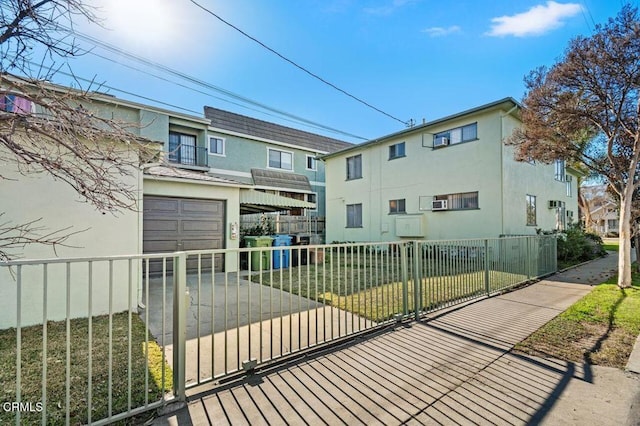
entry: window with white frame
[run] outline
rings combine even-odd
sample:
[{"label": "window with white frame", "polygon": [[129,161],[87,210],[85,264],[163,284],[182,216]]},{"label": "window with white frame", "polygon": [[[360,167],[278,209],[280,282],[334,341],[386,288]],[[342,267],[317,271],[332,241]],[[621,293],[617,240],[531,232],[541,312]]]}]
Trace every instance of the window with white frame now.
[{"label": "window with white frame", "polygon": [[405,157],[405,142],[402,142],[389,146],[389,160],[397,159],[398,158]]},{"label": "window with white frame", "polygon": [[434,147],[439,147],[477,140],[477,123],[470,124],[434,134]]},{"label": "window with white frame", "polygon": [[293,153],[288,151],[282,151],[270,148],[268,148],[268,167],[286,170],[293,170]]},{"label": "window with white frame", "polygon": [[536,196],[527,194],[526,197],[526,226],[533,226],[537,225],[536,210]]},{"label": "window with white frame", "polygon": [[346,172],[347,176],[347,180],[357,179],[362,178],[362,155],[358,155],[346,158],[346,164],[347,168]]},{"label": "window with white frame", "polygon": [[563,182],[564,180],[565,182],[565,161],[563,160],[556,160],[555,163],[555,177],[554,175],[555,180]]},{"label": "window with white frame", "polygon": [[399,214],[406,213],[406,206],[405,199],[399,199],[395,200],[390,200],[389,203],[389,214]]},{"label": "window with white frame", "polygon": [[346,228],[362,228],[362,204],[351,204],[346,206],[347,222]]},{"label": "window with white frame", "polygon": [[214,155],[223,156],[225,155],[225,139],[212,136],[210,136],[209,139],[209,145],[208,149],[210,154]]},{"label": "window with white frame", "polygon": [[452,194],[436,195],[433,200],[443,200],[447,201],[447,206],[446,210],[470,210],[479,208],[479,201],[478,192],[469,192],[465,193],[456,193]]},{"label": "window with white frame", "polygon": [[315,156],[311,155],[306,155],[306,169],[309,170],[313,170],[313,171],[317,170],[317,160]]}]

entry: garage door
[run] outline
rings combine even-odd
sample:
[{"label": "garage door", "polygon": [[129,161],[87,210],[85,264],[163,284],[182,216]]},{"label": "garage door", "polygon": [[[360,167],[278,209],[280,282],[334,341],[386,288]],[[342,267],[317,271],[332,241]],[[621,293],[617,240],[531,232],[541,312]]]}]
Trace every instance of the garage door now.
[{"label": "garage door", "polygon": [[[214,249],[224,248],[225,201],[168,197],[144,196],[143,228],[143,253],[159,253],[179,251]],[[215,262],[216,271],[224,270],[223,255],[216,255]],[[203,258],[203,268],[211,270],[211,259]],[[188,263],[190,269],[197,267],[197,260],[190,256]]]}]

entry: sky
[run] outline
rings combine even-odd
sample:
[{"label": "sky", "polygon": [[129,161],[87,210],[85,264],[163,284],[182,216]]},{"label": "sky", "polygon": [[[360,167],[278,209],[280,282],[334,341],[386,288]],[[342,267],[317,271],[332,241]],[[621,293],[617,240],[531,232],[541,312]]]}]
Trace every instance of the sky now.
[{"label": "sky", "polygon": [[[409,119],[418,123],[434,120],[507,97],[521,100],[525,93],[524,76],[539,66],[550,66],[561,58],[572,37],[592,35],[596,24],[602,24],[617,14],[626,0],[587,0],[565,1],[525,0],[459,0],[454,2],[430,0],[233,0],[91,0],[101,25],[75,20],[79,44],[91,52],[71,59],[61,70],[75,74],[76,80],[59,73],[53,80],[62,84],[87,86],[83,78],[102,84],[99,89],[121,98],[202,117],[205,105],[356,143],[404,130]],[[299,68],[258,44],[257,40],[299,66]],[[217,19],[211,11],[255,40]]]}]

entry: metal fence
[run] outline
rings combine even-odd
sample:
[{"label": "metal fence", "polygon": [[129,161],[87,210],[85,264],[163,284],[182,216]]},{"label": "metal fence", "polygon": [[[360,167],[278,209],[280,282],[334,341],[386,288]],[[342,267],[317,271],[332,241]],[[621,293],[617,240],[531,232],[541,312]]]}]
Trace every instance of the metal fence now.
[{"label": "metal fence", "polygon": [[[184,398],[187,388],[245,372],[294,354],[407,318],[418,318],[427,312],[497,293],[556,270],[556,244],[552,235],[478,240],[432,241],[268,247],[120,257],[40,261],[17,261],[0,263],[1,292],[14,321],[10,324],[0,322],[0,361],[10,358],[14,367],[0,373],[4,411],[0,409],[0,423],[110,423]],[[215,272],[221,260],[230,272]],[[238,268],[245,255],[248,271]]]}]

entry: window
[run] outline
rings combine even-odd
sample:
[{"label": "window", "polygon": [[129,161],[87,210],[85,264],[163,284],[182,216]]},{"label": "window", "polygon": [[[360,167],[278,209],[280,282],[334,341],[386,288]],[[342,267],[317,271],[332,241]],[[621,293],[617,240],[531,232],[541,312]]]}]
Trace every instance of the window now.
[{"label": "window", "polygon": [[536,214],[536,196],[530,195],[526,195],[526,226],[533,226],[537,225]]},{"label": "window", "polygon": [[362,155],[357,155],[355,156],[349,157],[346,159],[347,167],[347,180],[357,179],[362,178]]},{"label": "window", "polygon": [[214,137],[210,137],[209,140],[209,154],[221,156],[225,156],[225,140],[221,138]]},{"label": "window", "polygon": [[316,157],[311,155],[307,155],[306,158],[306,166],[307,170],[313,170],[313,171],[317,170],[317,162]]},{"label": "window", "polygon": [[317,211],[317,193],[309,193],[311,194],[306,194],[306,200],[307,202],[316,204],[316,208],[314,209],[309,209],[309,211]]},{"label": "window", "polygon": [[567,180],[566,183],[566,193],[567,197],[572,197],[572,182],[569,180]]},{"label": "window", "polygon": [[346,206],[347,210],[347,228],[362,228],[362,204],[353,204]]},{"label": "window", "polygon": [[458,193],[454,194],[438,195],[434,197],[434,200],[447,200],[447,210],[460,210],[479,209],[478,192],[469,192],[467,193]]},{"label": "window", "polygon": [[[448,130],[444,132],[441,132],[434,135],[434,146],[443,146],[456,144],[470,141],[477,140],[477,123],[473,123],[468,125]],[[445,140],[445,143],[441,142]]]},{"label": "window", "polygon": [[275,149],[268,148],[268,168],[274,168],[288,170],[293,170],[293,155],[291,152],[275,150]]},{"label": "window", "polygon": [[169,132],[169,161],[187,165],[199,165],[199,155],[200,153],[196,146],[196,136],[174,132]]},{"label": "window", "polygon": [[0,94],[0,110],[7,112],[11,112],[22,115],[27,114],[34,112],[34,108],[33,103],[29,100],[20,96],[12,94]]},{"label": "window", "polygon": [[389,160],[396,159],[396,158],[405,157],[405,142],[401,142],[403,143],[400,143],[389,146]]},{"label": "window", "polygon": [[393,214],[406,213],[405,204],[405,199],[399,199],[395,200],[390,200],[389,203],[389,214]]},{"label": "window", "polygon": [[555,177],[554,175],[555,180],[563,182],[565,181],[565,161],[563,160],[556,160],[555,163]]}]

